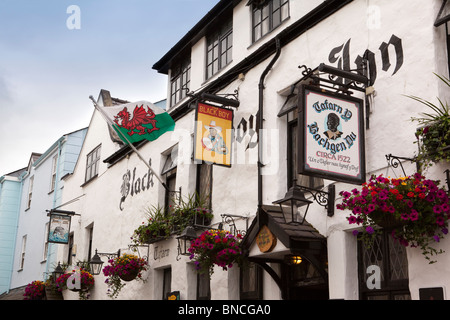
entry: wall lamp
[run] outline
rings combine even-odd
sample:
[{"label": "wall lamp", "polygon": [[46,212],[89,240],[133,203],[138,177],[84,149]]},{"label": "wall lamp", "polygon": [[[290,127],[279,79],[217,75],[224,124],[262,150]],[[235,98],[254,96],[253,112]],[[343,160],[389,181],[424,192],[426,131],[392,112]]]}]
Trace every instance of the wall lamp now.
[{"label": "wall lamp", "polygon": [[89,262],[90,272],[91,270],[92,275],[99,275],[102,269],[102,266],[104,262],[101,260],[100,256],[106,256],[109,258],[107,259],[112,259],[114,257],[120,257],[120,248],[117,253],[98,253],[97,248],[95,251],[95,255],[93,256]]},{"label": "wall lamp", "polygon": [[[295,178],[293,184],[293,185],[287,192],[284,198],[273,202],[273,204],[279,204],[285,221],[285,223],[293,225],[301,225],[304,223],[310,204],[314,202],[305,197],[305,192],[310,193],[315,201],[320,205],[327,208],[327,215],[331,217],[334,215],[335,185],[330,185],[328,188],[328,192],[309,188],[297,185]],[[298,209],[306,206],[305,213],[301,216]]]},{"label": "wall lamp", "polygon": [[59,261],[57,266],[52,273],[53,277],[53,281],[56,282],[56,278],[57,279],[66,272],[64,270],[61,266]]},{"label": "wall lamp", "polygon": [[197,234],[195,229],[191,226],[187,226],[177,238],[178,244],[178,251],[177,260],[179,260],[179,256],[182,255],[188,256],[189,254],[188,249],[190,248],[191,244],[192,241],[197,238]]},{"label": "wall lamp", "polygon": [[298,265],[302,263],[302,257],[298,255],[286,255],[284,259],[285,263],[287,263],[289,265]]}]

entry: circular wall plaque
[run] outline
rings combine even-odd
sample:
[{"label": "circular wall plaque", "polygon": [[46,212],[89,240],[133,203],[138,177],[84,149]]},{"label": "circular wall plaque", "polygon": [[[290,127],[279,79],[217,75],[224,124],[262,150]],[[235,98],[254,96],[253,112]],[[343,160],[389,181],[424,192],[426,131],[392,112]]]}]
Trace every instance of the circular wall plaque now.
[{"label": "circular wall plaque", "polygon": [[275,246],[277,242],[277,239],[272,233],[267,226],[264,225],[260,230],[256,238],[256,242],[261,252],[265,253],[268,252],[272,251]]}]

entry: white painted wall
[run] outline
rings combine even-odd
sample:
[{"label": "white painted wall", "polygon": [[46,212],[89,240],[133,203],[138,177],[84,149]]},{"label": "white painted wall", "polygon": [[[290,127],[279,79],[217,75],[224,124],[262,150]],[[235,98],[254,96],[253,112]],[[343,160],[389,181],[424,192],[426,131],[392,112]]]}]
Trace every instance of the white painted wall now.
[{"label": "white painted wall", "polygon": [[[412,157],[416,151],[414,133],[417,124],[409,120],[423,110],[423,106],[403,96],[411,94],[431,99],[442,93],[433,72],[447,72],[445,58],[435,59],[443,56],[442,33],[433,27],[440,1],[392,1],[372,0],[353,2],[306,32],[283,48],[279,59],[266,78],[264,96],[264,127],[268,129],[264,147],[263,202],[267,205],[284,196],[286,189],[286,117],[278,118],[277,114],[286,99],[278,93],[303,77],[299,65],[315,68],[321,63],[336,65],[329,61],[330,51],[348,42],[351,67],[355,67],[354,60],[368,48],[375,54],[377,67],[376,94],[371,106],[370,127],[366,132],[366,165],[368,174],[388,173],[385,155],[391,153],[400,156]],[[80,200],[70,206],[82,216],[75,218],[72,226],[77,246],[77,259],[87,259],[87,226],[94,226],[93,249],[98,248],[101,253],[127,249],[132,232],[145,218],[144,209],[152,204],[162,203],[164,190],[155,178],[153,188],[126,199],[123,212],[118,209],[123,173],[136,168],[138,177],[148,171],[134,153],[111,167],[101,162],[99,175],[95,180],[83,186],[86,154],[102,143],[102,160],[118,150],[118,146],[110,141],[104,120],[95,112],[74,175],[66,180],[64,202],[84,194]],[[231,168],[215,166],[213,174],[213,198],[214,224],[219,223],[221,213],[235,214],[253,218],[257,208],[257,148],[244,149],[251,136],[248,131],[242,141],[235,143],[235,162]],[[320,233],[328,238],[330,299],[358,299],[356,241],[346,220],[346,215],[336,209],[334,217],[329,218],[321,207],[313,204],[307,219]],[[161,299],[162,268],[172,266],[172,289],[181,291],[181,299],[195,299],[195,273],[187,257],[176,260],[176,239],[170,239],[150,246],[149,260],[151,265],[147,284],[131,283],[123,289],[119,299]],[[152,167],[159,173],[163,164],[163,154],[179,141],[180,155],[185,161],[178,165],[177,188],[181,185],[184,196],[195,189],[195,167],[190,160],[194,119],[194,111],[177,121],[176,130],[143,146],[140,151],[146,157],[152,159]],[[236,64],[277,33],[314,8],[320,1],[308,2],[307,7],[298,5],[299,1],[291,1],[291,18],[277,30],[255,44],[250,45],[249,10],[244,0],[234,9],[233,62],[221,74]],[[418,298],[418,288],[434,286],[449,286],[446,270],[448,254],[442,255],[440,262],[431,266],[425,263],[419,250],[408,249],[410,288],[413,300]],[[235,111],[234,125],[236,129],[241,119],[247,120],[258,112],[258,84],[260,76],[272,57],[245,73],[245,78],[233,80],[221,93],[230,93],[239,88],[240,107]],[[213,299],[237,299],[238,272],[215,270],[211,286]],[[201,39],[192,49],[191,91],[196,91],[204,85],[205,40]],[[392,74],[397,62],[391,45],[389,49],[391,68],[383,70],[379,47],[384,42],[388,42],[393,34],[402,40],[404,61],[397,73]],[[268,274],[264,272],[264,299],[280,299],[279,290]],[[96,286],[92,293],[92,299],[106,299],[104,277],[96,275]],[[430,171],[430,176],[443,180],[443,171],[449,165],[440,165]],[[169,250],[169,256],[154,260],[155,246]],[[336,194],[353,186],[336,183]],[[439,244],[450,252],[450,241],[444,240]],[[243,228],[245,220],[238,220],[238,228]],[[342,58],[342,52],[337,52],[337,57]],[[61,258],[66,255],[61,247]],[[334,182],[325,180],[326,186]]]}]

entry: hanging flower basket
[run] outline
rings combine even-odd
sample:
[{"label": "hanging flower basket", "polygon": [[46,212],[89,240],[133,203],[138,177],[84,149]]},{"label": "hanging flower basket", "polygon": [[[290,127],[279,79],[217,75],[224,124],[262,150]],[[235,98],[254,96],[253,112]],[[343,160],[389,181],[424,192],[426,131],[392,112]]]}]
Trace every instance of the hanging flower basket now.
[{"label": "hanging flower basket", "polygon": [[344,190],[340,193],[343,197],[342,203],[338,204],[337,208],[343,210],[351,210],[351,214],[347,218],[350,225],[360,225],[364,228],[362,232],[355,231],[354,233],[364,240],[367,245],[371,244],[376,233],[377,226],[392,230],[391,236],[405,246],[419,247],[426,259],[431,263],[435,262],[430,257],[444,252],[441,250],[437,250],[432,246],[434,242],[439,242],[448,232],[448,220],[450,216],[450,209],[449,198],[446,191],[439,187],[439,182],[427,179],[417,172],[414,176],[404,177],[397,179],[384,178],[383,176],[372,176],[369,182],[364,184],[361,190],[354,189],[350,192]]},{"label": "hanging flower basket", "polygon": [[[88,299],[88,293],[90,289],[94,286],[95,281],[93,276],[87,271],[83,269],[77,270],[72,270],[72,272],[63,274],[56,279],[56,286],[59,291],[67,289],[74,292],[78,292],[80,300],[84,300]],[[80,277],[80,287],[68,288],[67,283],[69,280],[76,272],[80,275],[74,275]]]},{"label": "hanging flower basket", "polygon": [[105,281],[108,286],[108,290],[107,295],[114,299],[117,297],[121,290],[125,285],[122,281],[129,282],[135,280],[140,280],[145,281],[142,278],[142,272],[148,269],[148,264],[146,260],[137,256],[133,254],[124,254],[119,257],[109,260],[109,265],[103,268],[103,274],[109,278]]},{"label": "hanging flower basket", "polygon": [[121,274],[119,275],[120,279],[124,281],[129,282],[133,280],[138,276],[139,272],[138,270],[133,270],[126,274]]},{"label": "hanging flower basket", "polygon": [[385,229],[390,229],[394,228],[399,227],[406,224],[405,220],[393,214],[387,214],[387,213],[380,210],[376,210],[371,213],[370,218],[374,221],[376,225]]},{"label": "hanging flower basket", "polygon": [[191,241],[191,246],[188,250],[190,254],[190,259],[194,261],[197,269],[200,273],[211,275],[213,272],[214,265],[220,266],[225,270],[232,267],[236,263],[241,264],[243,261],[242,249],[239,247],[242,237],[241,235],[234,236],[226,230],[207,230],[200,235],[197,239]]},{"label": "hanging flower basket", "polygon": [[24,295],[24,300],[43,300],[45,297],[45,283],[42,281],[37,280],[30,283],[26,286]]},{"label": "hanging flower basket", "polygon": [[170,222],[168,218],[164,215],[164,209],[158,206],[150,207],[146,213],[148,217],[147,221],[142,223],[139,227],[135,229],[131,238],[134,244],[139,245],[145,244],[149,244],[168,238],[170,235]]}]

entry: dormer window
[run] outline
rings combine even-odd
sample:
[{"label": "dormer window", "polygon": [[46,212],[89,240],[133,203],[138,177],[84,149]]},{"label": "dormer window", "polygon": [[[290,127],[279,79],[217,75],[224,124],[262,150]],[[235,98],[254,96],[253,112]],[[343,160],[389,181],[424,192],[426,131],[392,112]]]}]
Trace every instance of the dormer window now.
[{"label": "dormer window", "polygon": [[256,2],[252,4],[252,12],[253,42],[255,42],[273,30],[281,24],[285,20],[289,17],[289,0],[268,0]]}]

